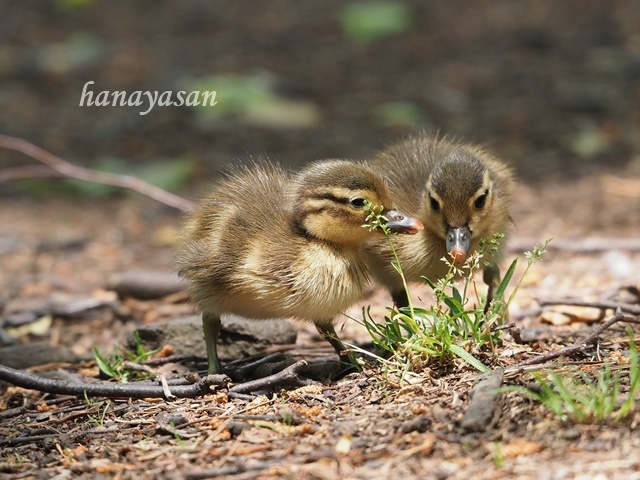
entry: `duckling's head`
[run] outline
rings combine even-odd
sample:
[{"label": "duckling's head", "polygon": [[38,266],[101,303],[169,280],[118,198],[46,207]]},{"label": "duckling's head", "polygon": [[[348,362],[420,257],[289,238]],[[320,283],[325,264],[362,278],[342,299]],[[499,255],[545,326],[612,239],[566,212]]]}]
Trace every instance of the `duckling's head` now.
[{"label": "duckling's head", "polygon": [[426,183],[426,187],[422,205],[422,218],[426,230],[445,240],[447,251],[456,262],[464,261],[473,239],[479,240],[502,231],[511,220],[508,211],[512,178],[510,170],[505,166],[481,150],[469,147],[451,145],[443,147],[440,152],[436,152],[437,160]]},{"label": "duckling's head", "polygon": [[301,172],[296,179],[297,184],[293,200],[295,225],[307,235],[339,245],[357,248],[371,236],[371,232],[363,226],[369,213],[365,207],[366,203],[383,207],[382,213],[388,220],[387,225],[391,231],[402,233],[414,234],[423,229],[422,222],[393,208],[393,202],[386,181],[366,164],[342,160],[326,160],[315,163]]}]

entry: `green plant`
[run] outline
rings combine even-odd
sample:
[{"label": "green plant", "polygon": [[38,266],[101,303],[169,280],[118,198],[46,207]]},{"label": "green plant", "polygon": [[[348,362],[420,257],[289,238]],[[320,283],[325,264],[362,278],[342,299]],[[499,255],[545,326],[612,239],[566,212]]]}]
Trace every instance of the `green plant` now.
[{"label": "green plant", "polygon": [[416,104],[406,101],[392,101],[379,104],[373,109],[373,115],[376,122],[381,125],[387,127],[412,127],[420,122],[423,116],[421,110]]},{"label": "green plant", "polygon": [[100,353],[96,347],[94,347],[94,356],[99,367],[102,372],[109,377],[125,383],[133,379],[143,379],[150,378],[154,374],[134,368],[132,364],[137,364],[146,360],[152,355],[161,351],[158,349],[147,351],[141,342],[138,331],[134,333],[135,343],[135,352],[125,351],[122,353],[117,350],[107,358]]},{"label": "green plant", "polygon": [[557,371],[548,369],[533,373],[534,378],[539,386],[539,390],[520,386],[510,386],[500,389],[501,392],[515,391],[540,403],[545,407],[564,421],[571,420],[581,423],[612,420],[617,422],[629,415],[634,409],[636,395],[640,392],[640,356],[633,340],[632,333],[629,329],[630,342],[628,376],[628,391],[623,402],[619,401],[622,396],[621,383],[623,376],[619,369],[614,372],[609,362],[605,362],[604,366],[591,375],[578,368],[568,368]]},{"label": "green plant", "polygon": [[[26,463],[25,459],[19,453],[13,452],[15,453],[9,453],[3,454],[3,458],[6,460],[6,464],[13,466],[20,466]],[[0,467],[1,469],[2,465],[0,462]]]},{"label": "green plant", "polygon": [[301,128],[315,125],[319,117],[317,104],[307,100],[290,98],[277,92],[277,83],[268,75],[260,74],[246,75],[221,74],[209,76],[199,77],[182,82],[185,90],[192,92],[215,92],[216,106],[204,105],[193,106],[201,120],[230,119],[253,125],[283,128]]},{"label": "green plant", "polygon": [[492,456],[494,463],[497,468],[504,468],[504,458],[502,453],[501,446],[499,441],[496,440],[492,442]]},{"label": "green plant", "polygon": [[95,402],[92,398],[88,397],[88,396],[85,390],[84,395],[85,401],[90,409],[96,411],[97,416],[89,414],[87,415],[89,419],[92,423],[98,427],[104,426],[104,422],[106,417],[106,414],[110,406],[110,402],[108,401]]},{"label": "green plant", "polygon": [[348,37],[358,42],[367,43],[389,36],[406,32],[410,28],[412,21],[411,9],[405,3],[389,1],[363,1],[348,3],[340,13],[340,20],[343,30]]},{"label": "green plant", "polygon": [[175,422],[170,422],[171,432],[173,434],[174,438],[182,451],[187,452],[192,452],[196,450],[200,442],[201,438],[202,437],[198,437],[188,443],[183,439],[174,423]]},{"label": "green plant", "polygon": [[[458,357],[481,372],[490,370],[472,352],[481,352],[486,345],[494,346],[500,339],[501,330],[497,329],[524,276],[520,279],[508,301],[504,300],[505,291],[513,276],[517,260],[512,262],[496,291],[494,299],[486,309],[482,298],[479,305],[471,304],[468,295],[472,290],[478,294],[473,274],[485,264],[484,256],[496,254],[502,233],[480,242],[479,250],[468,258],[464,265],[460,267],[447,258],[442,259],[448,266],[448,274],[436,281],[424,278],[433,290],[436,302],[427,309],[415,307],[412,303],[407,283],[392,240],[393,235],[385,225],[386,220],[382,213],[382,208],[367,204],[368,215],[365,226],[371,230],[381,229],[385,234],[393,256],[392,266],[400,276],[409,301],[408,306],[400,309],[388,308],[389,314],[381,325],[373,319],[368,308],[363,309],[363,319],[359,323],[363,324],[378,347],[390,354],[393,362],[405,371],[417,370],[422,363],[435,359],[444,363]],[[540,260],[549,241],[538,247],[527,255],[529,262],[525,274],[534,262]],[[457,285],[456,278],[462,278],[462,286]]]}]

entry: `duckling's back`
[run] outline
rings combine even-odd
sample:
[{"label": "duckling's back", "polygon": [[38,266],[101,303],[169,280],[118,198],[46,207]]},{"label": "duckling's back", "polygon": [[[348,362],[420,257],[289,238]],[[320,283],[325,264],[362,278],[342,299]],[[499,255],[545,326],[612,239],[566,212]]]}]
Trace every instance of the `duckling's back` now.
[{"label": "duckling's back", "polygon": [[207,299],[223,295],[225,291],[238,291],[237,278],[253,248],[267,249],[268,234],[277,236],[286,222],[288,205],[287,196],[287,175],[279,166],[263,162],[234,167],[212,186],[213,193],[203,201],[186,223],[182,247],[178,253],[177,261],[181,275],[191,280],[192,294],[198,303],[207,303]]},{"label": "duckling's back", "polygon": [[286,192],[288,178],[285,172],[277,165],[264,162],[258,162],[232,168],[212,186],[213,193],[200,204],[198,208],[188,220],[184,230],[184,241],[191,241],[206,238],[212,243],[221,237],[214,234],[222,229],[233,227],[234,230],[225,232],[238,236],[237,248],[241,247],[243,234],[250,232],[267,229],[282,222],[287,205]]}]

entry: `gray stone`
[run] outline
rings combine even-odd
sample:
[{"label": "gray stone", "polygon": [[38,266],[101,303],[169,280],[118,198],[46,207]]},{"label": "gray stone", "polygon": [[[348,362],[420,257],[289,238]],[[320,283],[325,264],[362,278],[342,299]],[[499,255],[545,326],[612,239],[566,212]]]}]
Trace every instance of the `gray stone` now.
[{"label": "gray stone", "polygon": [[54,363],[75,363],[82,359],[66,346],[55,346],[45,342],[35,342],[21,345],[13,345],[0,348],[0,364],[16,369],[24,369],[40,365]]},{"label": "gray stone", "polygon": [[[223,360],[235,359],[260,354],[267,348],[274,345],[287,344],[294,344],[297,336],[297,329],[288,321],[279,319],[267,320],[252,320],[233,315],[222,317],[222,330],[218,344],[218,355]],[[161,323],[147,324],[137,329],[144,347],[151,349],[171,344],[176,355],[195,355],[206,359],[206,351],[202,327],[202,321],[200,316],[192,316]]]}]

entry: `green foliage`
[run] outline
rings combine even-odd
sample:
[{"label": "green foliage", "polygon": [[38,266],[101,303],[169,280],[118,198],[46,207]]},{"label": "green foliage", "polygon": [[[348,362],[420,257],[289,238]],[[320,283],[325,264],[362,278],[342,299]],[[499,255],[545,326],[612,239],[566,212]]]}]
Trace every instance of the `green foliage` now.
[{"label": "green foliage", "polygon": [[515,391],[540,403],[564,421],[570,420],[582,423],[589,423],[595,421],[612,421],[617,422],[628,416],[634,409],[636,396],[640,390],[640,356],[633,340],[632,330],[628,329],[630,342],[628,374],[628,391],[625,399],[621,402],[623,374],[618,370],[614,372],[608,361],[594,375],[589,375],[579,368],[568,368],[557,371],[549,369],[532,374],[540,388],[535,390],[521,386],[509,386],[499,390],[503,392]]},{"label": "green foliage", "polygon": [[492,441],[492,456],[494,463],[497,468],[503,468],[504,466],[504,458],[502,453],[500,444],[498,441],[494,441],[493,443]]},{"label": "green foliage", "polygon": [[[512,262],[497,290],[493,301],[485,314],[484,301],[477,305],[470,305],[468,293],[476,290],[474,274],[484,264],[483,257],[496,253],[502,233],[480,242],[479,250],[468,258],[461,268],[446,258],[441,259],[449,266],[447,275],[435,281],[423,277],[434,292],[435,302],[428,309],[413,307],[405,277],[392,240],[393,235],[386,225],[386,220],[382,213],[382,208],[368,204],[364,207],[369,211],[365,226],[371,230],[379,228],[385,233],[394,258],[391,264],[401,277],[409,302],[408,306],[400,309],[388,308],[389,314],[381,325],[373,319],[368,308],[363,309],[363,324],[378,347],[391,355],[391,362],[405,371],[414,371],[427,361],[449,362],[457,357],[481,372],[490,370],[471,352],[482,352],[488,346],[492,349],[500,340],[501,330],[496,328],[501,326],[509,304],[513,298],[513,293],[507,302],[503,298],[507,285],[511,282],[517,261]],[[548,241],[527,255],[529,262],[527,269],[541,259]],[[462,278],[460,287],[455,278]],[[522,282],[522,277],[515,288]]]},{"label": "green foliage", "polygon": [[55,5],[61,10],[74,10],[86,7],[92,4],[96,0],[56,0]]},{"label": "green foliage", "polygon": [[200,105],[196,107],[200,113],[216,116],[223,116],[231,114],[242,114],[258,106],[275,101],[276,96],[272,91],[268,80],[260,76],[238,75],[229,75],[215,75],[198,78],[185,82],[185,91],[215,91],[217,104],[212,107]]},{"label": "green foliage", "polygon": [[202,92],[216,92],[216,104],[212,106],[199,105],[194,107],[200,116],[207,119],[227,118],[232,117],[239,121],[262,126],[287,128],[308,127],[317,123],[318,119],[317,105],[309,101],[285,97],[276,92],[274,80],[268,75],[261,74],[255,75],[244,75],[222,74],[196,78],[183,82],[184,89],[189,92],[197,91]]},{"label": "green foliage", "polygon": [[132,380],[150,378],[153,374],[132,368],[131,363],[137,364],[146,360],[152,355],[156,354],[161,349],[156,349],[149,351],[145,349],[140,340],[139,334],[136,330],[135,335],[135,352],[125,351],[122,353],[117,350],[107,358],[103,355],[94,346],[94,356],[100,370],[107,376],[123,383],[126,383]]},{"label": "green foliage", "polygon": [[87,394],[85,390],[84,395],[85,401],[90,409],[97,411],[97,415],[88,414],[88,419],[98,427],[104,426],[105,417],[110,405],[109,401],[94,402]]},{"label": "green foliage", "polygon": [[364,1],[348,3],[342,10],[339,17],[344,33],[353,40],[364,43],[369,43],[382,38],[406,32],[411,26],[412,21],[410,8],[405,3],[390,1]]},{"label": "green foliage", "polygon": [[79,70],[85,68],[90,65],[97,63],[106,50],[103,39],[91,33],[83,32],[76,32],[68,35],[64,40],[47,44],[38,49],[37,60],[40,66],[44,71],[56,74],[74,74]]},{"label": "green foliage", "polygon": [[[122,175],[131,175],[165,190],[174,191],[186,186],[195,169],[195,163],[192,159],[184,157],[168,160],[159,160],[148,163],[134,164],[130,161],[111,157],[104,157],[97,162],[91,168],[104,172]],[[64,195],[95,198],[100,198],[122,192],[122,188],[114,186],[80,180],[62,178],[53,180],[33,179],[18,180],[22,188],[32,194],[45,196],[56,195]]]},{"label": "green foliage", "polygon": [[373,111],[374,118],[378,124],[387,127],[413,127],[421,121],[422,113],[418,106],[410,102],[395,101],[383,103],[376,106]]}]

